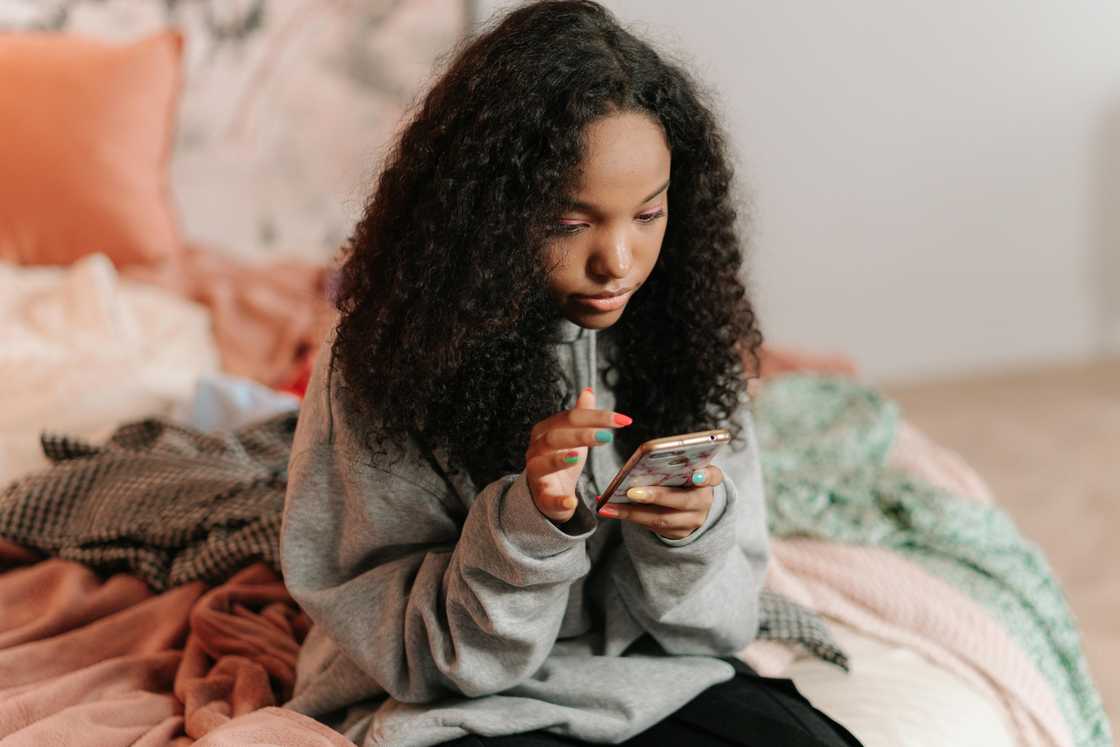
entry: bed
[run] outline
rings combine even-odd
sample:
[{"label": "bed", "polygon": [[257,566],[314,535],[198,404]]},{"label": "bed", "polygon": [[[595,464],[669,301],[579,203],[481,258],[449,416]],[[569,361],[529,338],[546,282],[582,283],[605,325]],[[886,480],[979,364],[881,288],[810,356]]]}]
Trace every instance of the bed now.
[{"label": "bed", "polygon": [[[302,162],[269,173],[254,169],[285,143],[283,132],[254,130],[269,114],[289,114],[290,138],[303,138],[322,107],[298,107],[301,89],[332,90],[331,65],[311,66],[317,81],[285,76],[285,54],[320,60],[337,35],[364,31],[366,62],[380,65],[376,82],[337,94],[360,97],[362,110],[384,126],[354,147],[364,152],[389,134],[405,103],[395,92],[460,31],[464,16],[452,11],[434,20],[401,4],[344,15],[340,5],[316,20],[292,3],[268,17],[218,16],[173,3],[137,12],[76,2],[53,14],[1,18],[0,73],[24,85],[0,91],[0,113],[18,111],[28,127],[0,143],[0,161],[50,165],[56,172],[27,166],[19,185],[0,186],[9,236],[0,235],[0,486],[0,743],[7,744],[140,745],[349,745],[358,740],[328,726],[312,706],[285,707],[298,693],[299,651],[313,624],[283,589],[271,537],[278,516],[212,511],[181,536],[149,522],[115,533],[81,534],[98,502],[84,500],[90,460],[105,459],[126,476],[140,452],[182,471],[210,452],[239,453],[273,502],[282,494],[283,429],[293,422],[312,355],[332,322],[330,253],[353,216],[356,153],[332,152],[333,164],[352,180],[324,212],[316,210],[325,186],[341,183],[338,169],[308,175]],[[791,677],[809,698],[868,745],[1107,745],[1110,729],[1085,663],[1076,625],[1044,556],[1009,524],[996,496],[972,466],[916,427],[894,401],[861,379],[852,360],[769,347],[761,380],[753,390],[766,456],[775,555],[765,589],[812,615],[843,659],[826,656],[818,633],[762,636],[739,654],[765,675]],[[83,127],[82,153],[108,154],[94,177],[61,154],[44,162],[43,148],[67,133],[66,121],[91,121],[90,109],[113,111],[112,128]],[[96,78],[93,98],[50,98],[70,116],[33,119],[27,97],[58,73]],[[69,228],[26,198],[35,179],[92,218]],[[49,494],[75,511],[50,538],[43,517],[19,512]],[[264,424],[279,441],[256,454],[236,436]],[[280,218],[293,203],[324,219],[315,234],[306,233],[307,217],[289,223]],[[402,28],[414,35],[413,59],[390,65]],[[130,128],[119,126],[122,116],[147,117]],[[322,34],[298,34],[314,20]]]}]

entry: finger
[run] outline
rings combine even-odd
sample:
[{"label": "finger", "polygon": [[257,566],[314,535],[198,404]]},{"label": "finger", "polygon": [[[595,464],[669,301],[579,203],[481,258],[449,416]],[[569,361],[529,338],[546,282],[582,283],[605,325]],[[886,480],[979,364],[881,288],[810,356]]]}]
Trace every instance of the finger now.
[{"label": "finger", "polygon": [[532,466],[533,474],[544,474],[564,470],[580,463],[587,453],[587,449],[563,449],[554,451],[546,451],[528,460],[526,465],[527,469]]},{"label": "finger", "polygon": [[634,503],[657,506],[683,511],[707,510],[713,501],[714,495],[711,489],[700,489],[688,487],[651,486],[642,488],[630,488],[626,493],[627,498]]},{"label": "finger", "polygon": [[568,520],[573,516],[578,505],[578,499],[574,496],[566,496],[544,495],[537,502],[538,509],[546,516],[551,519],[560,522],[564,522]]},{"label": "finger", "polygon": [[[582,429],[592,433],[598,430],[613,430],[633,422],[625,416],[621,416],[627,421],[616,420],[615,416],[621,414],[606,410],[580,409],[580,417],[574,417],[570,420],[557,418],[557,414],[539,422],[530,430],[529,443],[531,448],[539,445],[547,438],[550,431],[567,428],[572,429]],[[549,443],[557,443],[559,448],[564,445],[556,442]],[[566,411],[574,414],[576,410]]]},{"label": "finger", "polygon": [[583,447],[601,446],[612,442],[614,437],[612,428],[594,427],[592,428],[553,428],[545,431],[542,437],[531,443],[528,453],[529,458],[563,449],[569,449]]},{"label": "finger", "polygon": [[563,452],[542,455],[527,463],[525,471],[531,495],[539,510],[548,518],[561,522],[569,520],[574,514],[579,502],[577,497],[569,494],[557,494],[550,492],[557,489],[550,480],[545,479],[549,473],[557,470],[549,467]]},{"label": "finger", "polygon": [[574,410],[594,410],[596,399],[592,387],[589,386],[583,389],[577,398]]},{"label": "finger", "polygon": [[608,504],[599,511],[599,515],[609,518],[617,518],[643,526],[659,534],[666,535],[670,532],[683,532],[687,534],[702,525],[704,516],[703,512],[678,510],[655,505],[630,505]]},{"label": "finger", "polygon": [[719,467],[713,465],[709,465],[694,472],[691,476],[691,482],[692,486],[701,487],[715,486],[721,484],[723,480],[723,474]]},{"label": "finger", "polygon": [[[544,432],[553,428],[563,427],[599,425],[614,425],[613,412],[605,410],[596,410],[595,405],[595,397],[591,386],[584,388],[577,396],[576,401],[571,409],[560,411],[537,423],[532,430],[530,436],[533,441],[542,436]],[[576,413],[574,421],[571,416]]]},{"label": "finger", "polygon": [[632,418],[622,413],[611,410],[599,409],[595,407],[595,396],[591,388],[587,386],[577,398],[575,406],[571,409],[558,412],[535,424],[530,433],[531,444],[542,437],[545,432],[555,427],[606,427],[611,428],[624,427],[633,422]]}]

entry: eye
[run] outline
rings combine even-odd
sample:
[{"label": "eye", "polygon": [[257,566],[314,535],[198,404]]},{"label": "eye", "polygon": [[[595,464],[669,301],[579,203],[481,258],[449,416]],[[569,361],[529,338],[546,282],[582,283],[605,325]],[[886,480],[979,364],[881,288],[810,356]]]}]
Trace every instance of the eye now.
[{"label": "eye", "polygon": [[559,223],[552,226],[551,233],[554,235],[572,235],[577,233],[583,229],[588,224],[580,223]]},{"label": "eye", "polygon": [[651,223],[665,215],[664,209],[657,209],[659,210],[639,215],[638,220],[643,223]]}]

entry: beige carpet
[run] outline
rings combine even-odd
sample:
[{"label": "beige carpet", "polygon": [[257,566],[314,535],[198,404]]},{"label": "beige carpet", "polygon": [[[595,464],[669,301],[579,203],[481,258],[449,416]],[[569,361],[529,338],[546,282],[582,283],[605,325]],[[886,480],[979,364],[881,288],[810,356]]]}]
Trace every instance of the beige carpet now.
[{"label": "beige carpet", "polygon": [[900,404],[904,417],[939,443],[958,452],[986,479],[998,501],[1008,510],[1023,533],[1042,547],[1063,586],[1081,628],[1091,673],[1101,693],[1115,733],[1120,727],[1120,359],[1075,365],[1049,367],[980,376],[913,383],[884,383],[879,386]]}]

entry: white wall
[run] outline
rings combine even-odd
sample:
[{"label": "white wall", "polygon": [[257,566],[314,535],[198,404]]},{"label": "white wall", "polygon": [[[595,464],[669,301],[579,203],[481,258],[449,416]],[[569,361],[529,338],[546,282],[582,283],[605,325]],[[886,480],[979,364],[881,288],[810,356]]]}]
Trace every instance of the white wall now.
[{"label": "white wall", "polygon": [[[909,378],[1120,353],[1120,4],[1103,0],[983,0],[936,3],[914,0],[735,2],[730,0],[608,0],[606,4],[634,29],[687,63],[717,94],[754,215],[753,253],[748,270],[768,338],[817,350],[848,351],[873,380]],[[478,0],[476,12],[483,19],[508,4],[500,0]]]}]

